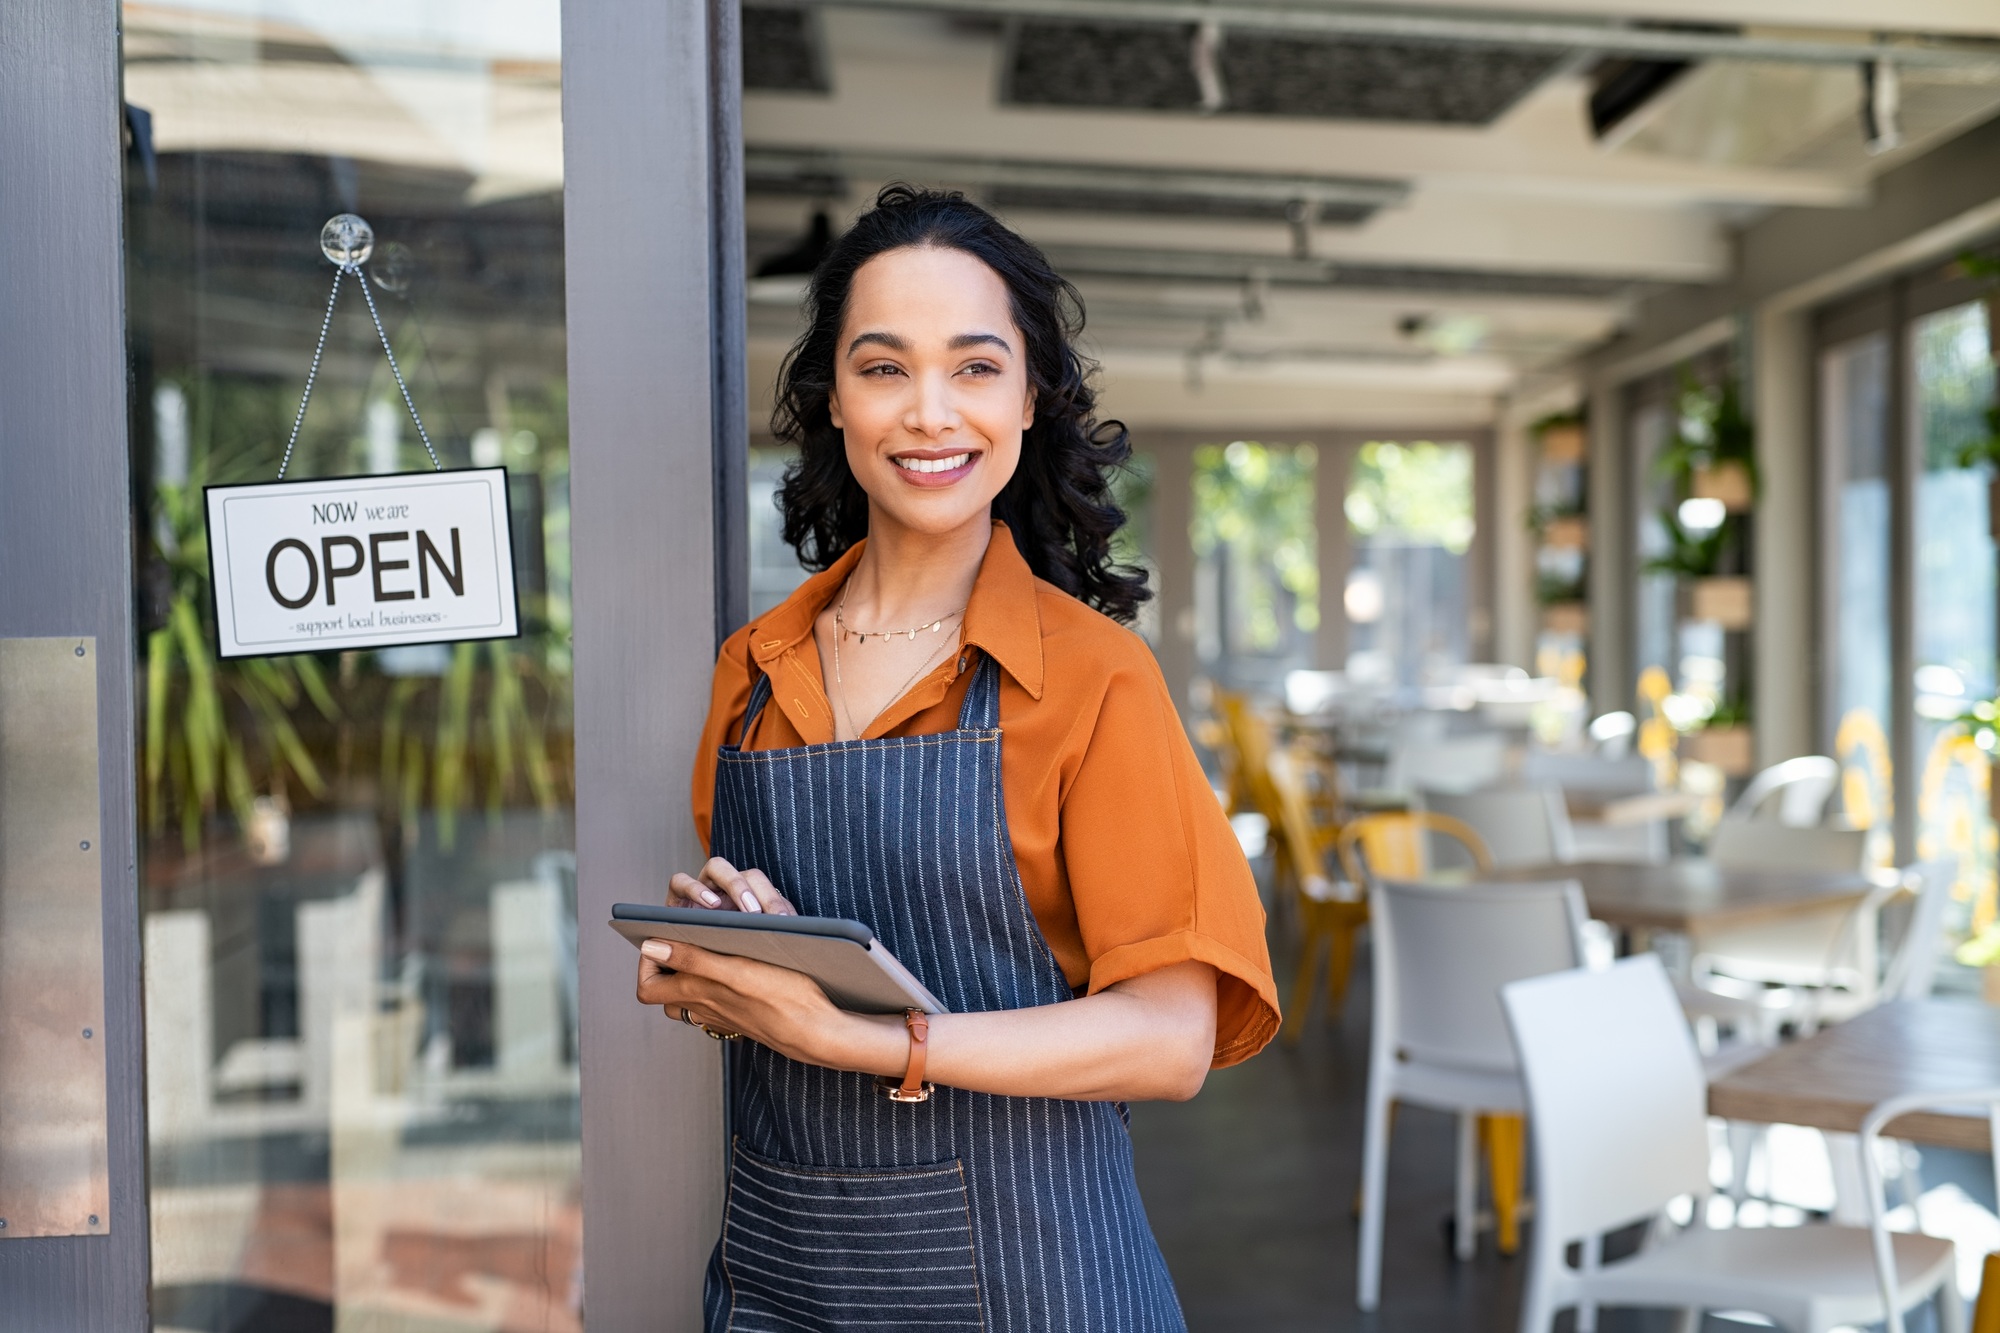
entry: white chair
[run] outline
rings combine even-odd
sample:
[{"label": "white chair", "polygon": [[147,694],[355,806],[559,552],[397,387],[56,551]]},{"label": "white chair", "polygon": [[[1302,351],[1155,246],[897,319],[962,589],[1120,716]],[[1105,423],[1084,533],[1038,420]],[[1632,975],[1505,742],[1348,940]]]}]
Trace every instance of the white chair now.
[{"label": "white chair", "polygon": [[1620,710],[1603,714],[1592,720],[1587,729],[1587,734],[1598,755],[1608,759],[1621,758],[1628,754],[1637,731],[1637,719],[1631,712]]},{"label": "white chair", "polygon": [[1775,822],[1792,827],[1812,827],[1823,823],[1827,803],[1839,786],[1841,776],[1839,763],[1829,756],[1800,756],[1766,768],[1756,775],[1737,798],[1725,818],[1735,820]]},{"label": "white chair", "polygon": [[1859,872],[1863,866],[1867,837],[1867,830],[1793,826],[1773,821],[1726,818],[1718,822],[1708,845],[1708,856],[1718,867],[1743,870]]},{"label": "white chair", "polygon": [[[1899,1279],[1886,1302],[1875,1279],[1869,1230],[1829,1225],[1715,1231],[1702,1226],[1709,1186],[1706,1091],[1701,1065],[1666,974],[1655,955],[1638,955],[1601,971],[1575,971],[1511,983],[1501,992],[1527,1092],[1534,1147],[1537,1210],[1520,1325],[1521,1333],[1549,1333],[1558,1308],[1603,1305],[1756,1311],[1793,1333],[1823,1333],[1841,1324],[1867,1324],[1936,1297],[1947,1333],[1961,1333],[1963,1320],[1950,1241],[1901,1234],[1885,1238]],[[1593,1260],[1604,1233],[1650,1219],[1652,1242],[1630,1257],[1607,1263]],[[1692,1196],[1693,1225],[1674,1234],[1663,1216],[1671,1200]],[[1571,1243],[1583,1247],[1585,1266],[1570,1269],[1565,1254]]]},{"label": "white chair", "polygon": [[[1591,798],[1607,805],[1624,798],[1649,796],[1657,791],[1656,772],[1650,760],[1642,756],[1601,749],[1597,754],[1531,751],[1522,760],[1520,778],[1526,784],[1556,783],[1568,794]],[[1657,818],[1616,823],[1600,819],[1573,820],[1571,834],[1575,860],[1656,863],[1669,859],[1669,839],[1666,819]],[[1606,715],[1629,720],[1630,714]]]},{"label": "white chair", "polygon": [[[1692,939],[1694,976],[1709,974],[1755,985],[1861,986],[1871,993],[1878,970],[1876,915],[1881,899],[1896,888],[1893,884],[1859,904],[1834,902],[1820,908],[1799,908],[1763,920],[1705,930]],[[1717,826],[1709,850],[1712,862],[1724,869],[1860,873],[1865,849],[1865,830],[1793,827],[1773,822],[1726,820]]]},{"label": "white chair", "polygon": [[1404,792],[1420,790],[1469,791],[1498,782],[1504,774],[1506,759],[1506,738],[1498,732],[1476,732],[1462,735],[1400,738],[1392,745],[1383,786],[1392,791]]},{"label": "white chair", "polygon": [[[1426,791],[1422,794],[1423,808],[1460,819],[1480,833],[1496,867],[1568,862],[1576,859],[1570,821],[1560,788],[1552,784],[1487,787],[1469,792]],[[1433,839],[1432,866],[1441,867],[1470,863],[1464,854]]]},{"label": "white chair", "polygon": [[1887,1310],[1886,1333],[1905,1333],[1905,1322],[1896,1295],[1908,1287],[1902,1275],[1903,1255],[1886,1223],[1886,1203],[1880,1169],[1880,1144],[1883,1129],[1899,1116],[1918,1110],[1939,1109],[1948,1106],[1984,1106],[1988,1115],[1991,1154],[1996,1183],[2000,1187],[2000,1088],[1989,1087],[1937,1093],[1918,1093],[1890,1099],[1878,1104],[1864,1120],[1859,1133],[1860,1153],[1865,1181],[1869,1223],[1878,1287]]},{"label": "white chair", "polygon": [[1459,1114],[1455,1237],[1460,1258],[1468,1258],[1476,1232],[1474,1212],[1477,1163],[1475,1129],[1479,1113],[1521,1114],[1525,1100],[1498,1000],[1500,986],[1516,979],[1578,966],[1583,958],[1584,903],[1579,886],[1569,883],[1443,887],[1386,882],[1370,891],[1374,1004],[1365,1130],[1357,1300],[1362,1311],[1374,1310],[1379,1302],[1391,1104],[1399,1101]]}]

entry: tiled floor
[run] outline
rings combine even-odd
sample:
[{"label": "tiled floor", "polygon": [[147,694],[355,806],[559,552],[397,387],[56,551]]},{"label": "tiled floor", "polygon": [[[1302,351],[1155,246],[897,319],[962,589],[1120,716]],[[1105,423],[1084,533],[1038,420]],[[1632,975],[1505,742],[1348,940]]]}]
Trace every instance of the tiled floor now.
[{"label": "tiled floor", "polygon": [[[1442,1226],[1451,1209],[1455,1131],[1450,1116],[1411,1108],[1399,1109],[1391,1158],[1382,1303],[1375,1315],[1363,1316],[1354,1307],[1356,1225],[1352,1213],[1359,1172],[1368,1036],[1368,985],[1364,954],[1346,1012],[1337,1029],[1320,1016],[1296,1050],[1276,1044],[1242,1066],[1211,1075],[1202,1094],[1188,1104],[1144,1104],[1132,1108],[1141,1186],[1193,1333],[1354,1330],[1358,1333],[1515,1333],[1523,1262],[1498,1257],[1488,1234],[1473,1262],[1458,1264],[1448,1256]],[[1925,1186],[1954,1181],[1992,1208],[1992,1171],[1984,1157],[1925,1151]],[[1600,1333],[1664,1333],[1674,1325],[1670,1311],[1611,1310],[1600,1313]],[[1753,1325],[1709,1317],[1703,1333],[1743,1333]],[[1571,1315],[1563,1314],[1557,1328],[1571,1329]],[[1921,1315],[1912,1330],[1932,1327]]]}]

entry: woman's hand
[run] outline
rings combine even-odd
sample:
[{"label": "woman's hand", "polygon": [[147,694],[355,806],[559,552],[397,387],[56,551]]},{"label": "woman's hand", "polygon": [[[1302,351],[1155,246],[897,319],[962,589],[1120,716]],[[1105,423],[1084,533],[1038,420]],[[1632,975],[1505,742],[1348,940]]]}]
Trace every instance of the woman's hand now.
[{"label": "woman's hand", "polygon": [[759,869],[740,870],[722,858],[714,857],[705,864],[696,877],[677,872],[670,881],[667,905],[671,907],[694,907],[736,910],[798,916],[798,912]]},{"label": "woman's hand", "polygon": [[642,944],[637,997],[642,1004],[661,1005],[670,1018],[687,1020],[718,1032],[740,1034],[800,1062],[860,1072],[899,1072],[907,1043],[900,1017],[864,1016],[839,1009],[829,1001],[817,983],[802,973],[749,959],[720,954],[682,942],[653,939]]}]

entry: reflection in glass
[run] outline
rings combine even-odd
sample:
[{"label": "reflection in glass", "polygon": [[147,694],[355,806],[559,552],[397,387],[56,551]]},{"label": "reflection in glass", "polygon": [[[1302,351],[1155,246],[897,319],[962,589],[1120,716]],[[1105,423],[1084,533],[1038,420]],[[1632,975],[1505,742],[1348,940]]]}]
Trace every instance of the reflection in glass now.
[{"label": "reflection in glass", "polygon": [[1961,857],[1960,914],[1951,924],[1957,931],[1981,930],[1994,919],[1993,877],[1995,833],[1988,802],[1989,760],[1954,719],[1975,699],[1991,699],[1995,693],[1994,546],[1990,526],[1987,467],[1960,467],[1959,453],[1985,435],[1984,411],[1995,389],[1986,325],[1980,304],[1971,302],[1918,319],[1912,326],[1913,379],[1911,433],[1922,464],[1915,500],[1915,566],[1916,754],[1923,758],[1918,787],[1918,855],[1925,858],[1954,853]]},{"label": "reflection in glass", "polygon": [[[135,503],[146,517],[136,588],[143,624],[141,770],[154,1309],[160,1329],[546,1330],[580,1327],[575,923],[558,27],[557,0],[474,6],[298,6],[271,0],[185,0],[124,10]],[[364,272],[417,405],[446,465],[508,468],[524,635],[515,641],[223,662],[213,656],[201,487],[275,476],[334,274],[319,245],[328,218],[351,211],[372,224],[375,245]],[[297,477],[387,472],[429,466],[362,302],[341,301],[290,471]]]},{"label": "reflection in glass", "polygon": [[1320,615],[1317,528],[1313,508],[1318,452],[1312,444],[1278,445],[1239,440],[1225,445],[1202,445],[1194,451],[1191,536],[1195,557],[1196,648],[1204,672],[1227,688],[1277,691],[1287,671],[1311,665],[1312,639]]},{"label": "reflection in glass", "polygon": [[1675,502],[1671,481],[1661,478],[1651,464],[1668,445],[1674,428],[1669,404],[1656,401],[1637,406],[1628,423],[1634,458],[1648,461],[1635,480],[1638,573],[1635,610],[1637,645],[1636,671],[1658,668],[1672,681],[1676,673],[1680,654],[1676,652],[1678,617],[1675,576],[1647,569],[1648,563],[1669,555],[1672,543],[1659,511]]},{"label": "reflection in glass", "polygon": [[1894,859],[1892,766],[1887,723],[1891,716],[1891,541],[1888,454],[1890,347],[1887,333],[1877,333],[1829,349],[1821,360],[1822,455],[1834,508],[1833,605],[1831,682],[1836,729],[1834,751],[1843,768],[1842,809],[1858,826],[1870,828],[1869,857],[1875,864],[1890,865]]},{"label": "reflection in glass", "polygon": [[1403,686],[1445,682],[1470,656],[1470,611],[1466,558],[1475,532],[1472,449],[1464,443],[1372,441],[1361,446],[1354,461],[1344,507],[1353,537],[1353,567],[1346,592],[1373,615],[1356,621],[1351,631],[1349,674]]}]

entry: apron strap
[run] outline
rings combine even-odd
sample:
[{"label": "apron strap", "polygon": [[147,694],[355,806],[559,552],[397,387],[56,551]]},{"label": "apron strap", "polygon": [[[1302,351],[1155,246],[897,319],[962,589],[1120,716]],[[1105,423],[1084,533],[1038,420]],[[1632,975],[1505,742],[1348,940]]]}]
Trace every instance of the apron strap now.
[{"label": "apron strap", "polygon": [[749,730],[772,695],[769,673],[759,672],[753,686],[740,729],[737,744],[739,750],[747,740]]},{"label": "apron strap", "polygon": [[980,661],[963,703],[958,725],[959,730],[995,730],[998,726],[999,671],[996,659],[981,651]]}]

